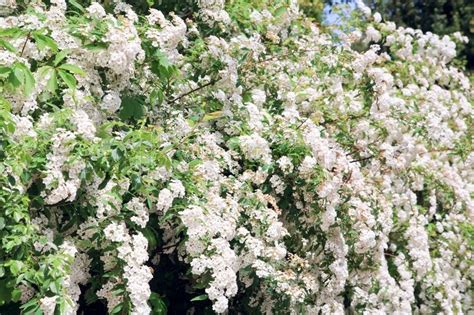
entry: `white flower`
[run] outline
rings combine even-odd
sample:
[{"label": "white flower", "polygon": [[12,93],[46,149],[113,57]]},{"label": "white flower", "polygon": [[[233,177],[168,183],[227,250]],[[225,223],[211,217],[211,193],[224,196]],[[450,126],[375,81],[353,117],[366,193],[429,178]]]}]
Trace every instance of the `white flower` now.
[{"label": "white flower", "polygon": [[125,225],[123,222],[118,224],[114,222],[114,223],[109,224],[104,230],[105,238],[114,242],[123,242],[129,239],[129,236],[128,231]]},{"label": "white flower", "polygon": [[46,315],[54,315],[54,312],[56,307],[56,303],[57,297],[55,296],[51,296],[53,297],[44,297],[40,299],[40,301],[39,305],[42,312]]},{"label": "white flower", "polygon": [[373,16],[375,24],[376,23],[380,23],[382,19],[381,14],[379,12],[375,12]]},{"label": "white flower", "polygon": [[89,139],[94,139],[96,130],[94,123],[91,121],[89,117],[85,111],[79,109],[79,110],[74,111],[74,112],[71,119],[74,124],[76,125],[77,131],[80,134]]},{"label": "white flower", "polygon": [[173,194],[169,189],[165,188],[160,191],[158,198],[158,201],[156,206],[158,211],[166,212],[172,205],[174,199],[174,195]]},{"label": "white flower", "polygon": [[185,188],[180,180],[172,180],[169,185],[169,187],[172,192],[174,198],[181,198],[185,196]]},{"label": "white flower", "polygon": [[101,104],[100,102],[100,107],[109,113],[114,113],[120,108],[121,104],[121,99],[119,93],[116,91],[109,91],[103,98]]},{"label": "white flower", "polygon": [[105,17],[106,13],[104,9],[100,4],[96,2],[92,2],[90,6],[87,9],[87,11],[92,18],[96,18],[97,19]]},{"label": "white flower", "polygon": [[240,136],[239,141],[240,139],[240,146],[245,156],[250,160],[261,160],[267,162],[271,161],[271,152],[267,141],[258,134],[254,133],[254,134],[247,136]]}]

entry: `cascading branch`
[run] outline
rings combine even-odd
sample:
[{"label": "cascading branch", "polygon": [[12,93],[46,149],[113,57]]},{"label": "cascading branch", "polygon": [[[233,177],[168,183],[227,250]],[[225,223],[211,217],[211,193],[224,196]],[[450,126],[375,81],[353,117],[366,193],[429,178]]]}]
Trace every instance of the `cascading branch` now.
[{"label": "cascading branch", "polygon": [[157,314],[213,311],[217,313],[338,314],[349,312],[372,314],[467,314],[474,311],[472,297],[474,214],[473,90],[466,75],[449,63],[456,56],[456,42],[466,39],[455,33],[451,38],[395,26],[360,3],[358,12],[336,32],[305,17],[294,0],[234,0],[202,0],[173,4],[109,1],[98,2],[54,0],[49,2],[6,1],[0,7],[0,279],[0,313],[49,314]]}]

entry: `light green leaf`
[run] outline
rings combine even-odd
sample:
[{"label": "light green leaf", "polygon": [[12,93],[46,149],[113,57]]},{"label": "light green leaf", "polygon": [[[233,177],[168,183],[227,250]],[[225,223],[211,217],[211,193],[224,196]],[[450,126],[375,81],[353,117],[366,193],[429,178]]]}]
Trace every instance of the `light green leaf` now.
[{"label": "light green leaf", "polygon": [[63,50],[59,52],[56,56],[53,62],[54,66],[56,66],[67,56],[68,52],[65,50]]},{"label": "light green leaf", "polygon": [[281,6],[279,7],[275,10],[274,15],[276,17],[278,17],[282,15],[287,12],[287,8],[285,6]]},{"label": "light green leaf", "polygon": [[54,69],[52,69],[50,77],[47,83],[47,89],[54,94],[58,87],[57,76],[57,71]]},{"label": "light green leaf", "polygon": [[205,122],[212,120],[214,120],[220,118],[222,115],[222,111],[214,111],[216,112],[212,112],[205,115],[202,120]]},{"label": "light green leaf", "polygon": [[6,41],[2,39],[0,39],[0,46],[2,46],[11,52],[16,53],[17,51],[17,49],[12,45]]},{"label": "light green leaf", "polygon": [[77,74],[83,76],[86,74],[82,69],[75,65],[71,64],[64,64],[59,67],[59,69],[61,69],[66,70],[72,73]]},{"label": "light green leaf", "polygon": [[48,47],[54,52],[56,52],[58,49],[57,43],[50,37],[46,35],[41,34],[37,32],[33,32],[32,35],[38,47],[38,48],[43,49],[47,47]]},{"label": "light green leaf", "polygon": [[77,84],[77,82],[73,75],[70,74],[70,73],[63,70],[58,70],[58,73],[61,78],[68,87],[72,90],[73,90],[76,88]]},{"label": "light green leaf", "polygon": [[82,13],[86,11],[85,10],[83,6],[74,0],[68,0],[67,3],[70,4],[77,9]]},{"label": "light green leaf", "polygon": [[190,300],[193,302],[196,301],[203,301],[208,299],[208,295],[207,294],[204,294],[197,296]]}]

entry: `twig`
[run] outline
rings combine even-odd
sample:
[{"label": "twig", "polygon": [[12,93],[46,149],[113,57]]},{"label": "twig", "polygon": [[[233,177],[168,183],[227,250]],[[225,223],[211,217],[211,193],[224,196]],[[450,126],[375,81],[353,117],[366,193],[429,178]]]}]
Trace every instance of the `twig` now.
[{"label": "twig", "polygon": [[20,52],[20,57],[22,57],[27,43],[28,41],[31,37],[31,31],[29,31],[24,43],[22,47],[21,54]]},{"label": "twig", "polygon": [[354,163],[363,161],[368,160],[374,157],[374,155],[373,155],[363,158],[355,160],[350,161],[350,163]]},{"label": "twig", "polygon": [[216,81],[217,80],[212,80],[207,83],[197,87],[197,88],[191,90],[178,96],[175,98],[169,101],[169,105],[170,104],[174,103],[180,99],[193,93],[202,89],[215,83]]}]

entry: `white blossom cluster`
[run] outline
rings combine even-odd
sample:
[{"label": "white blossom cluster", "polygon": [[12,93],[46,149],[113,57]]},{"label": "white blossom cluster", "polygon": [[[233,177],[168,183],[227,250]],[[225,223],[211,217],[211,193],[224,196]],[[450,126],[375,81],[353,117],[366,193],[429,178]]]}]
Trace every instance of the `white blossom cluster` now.
[{"label": "white blossom cluster", "polygon": [[[347,33],[320,28],[301,12],[296,1],[248,1],[244,7],[239,1],[197,0],[197,11],[186,17],[152,8],[146,12],[123,1],[93,2],[79,14],[70,14],[74,7],[62,0],[29,3],[29,11],[18,11],[15,1],[0,5],[0,26],[11,47],[0,48],[0,58],[13,75],[1,75],[0,132],[1,137],[0,212],[0,267],[13,293],[25,308],[48,314],[76,314],[85,295],[89,303],[106,303],[109,313],[151,314],[157,306],[157,296],[166,300],[170,285],[183,296],[197,295],[197,300],[183,301],[189,313],[198,313],[204,298],[215,313],[363,314],[469,314],[474,311],[472,245],[474,212],[473,91],[468,77],[451,63],[456,54],[456,41],[466,41],[460,33],[449,37],[396,26],[357,0],[361,15]],[[171,278],[181,285],[159,283]]]}]

